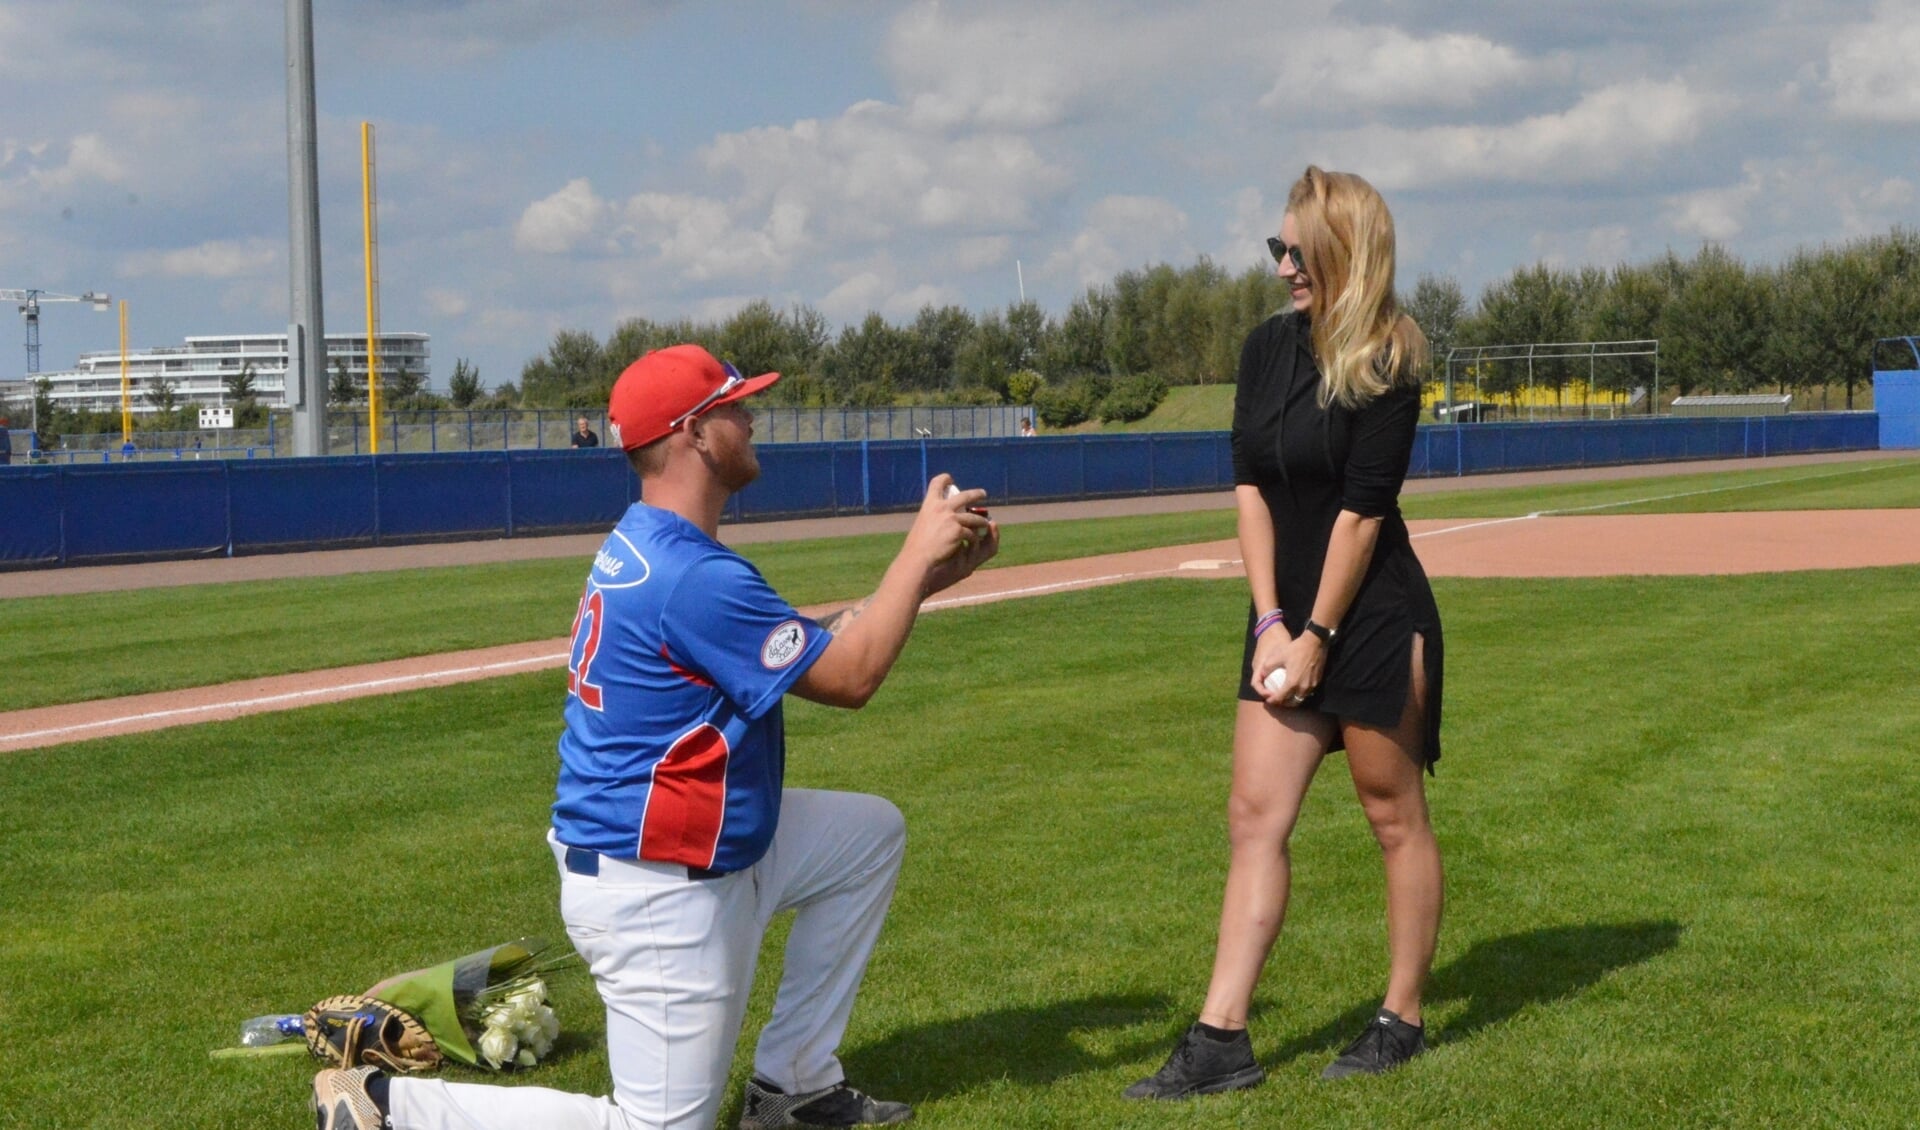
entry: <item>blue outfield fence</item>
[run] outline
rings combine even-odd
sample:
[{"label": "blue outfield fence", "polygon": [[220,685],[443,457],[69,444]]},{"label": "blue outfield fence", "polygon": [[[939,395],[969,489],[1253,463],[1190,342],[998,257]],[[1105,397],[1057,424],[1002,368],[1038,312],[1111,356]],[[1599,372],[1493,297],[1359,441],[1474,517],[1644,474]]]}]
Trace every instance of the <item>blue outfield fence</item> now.
[{"label": "blue outfield fence", "polygon": [[[620,452],[602,448],[264,459],[0,467],[0,568],[535,535],[605,529],[638,497],[637,482]],[[729,502],[728,522],[910,510],[919,504],[929,475],[945,470],[963,485],[985,487],[994,505],[1229,489],[1232,483],[1230,443],[1224,432],[768,444],[758,448],[763,476]],[[1548,468],[1879,449],[1879,422],[1875,413],[1823,413],[1785,416],[1423,426],[1410,459],[1410,477],[1433,477]]]}]

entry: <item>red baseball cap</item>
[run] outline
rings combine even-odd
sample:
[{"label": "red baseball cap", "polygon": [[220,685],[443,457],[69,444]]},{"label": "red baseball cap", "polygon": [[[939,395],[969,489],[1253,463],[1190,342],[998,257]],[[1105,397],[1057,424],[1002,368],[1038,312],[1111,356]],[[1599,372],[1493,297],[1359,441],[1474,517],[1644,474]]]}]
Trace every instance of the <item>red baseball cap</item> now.
[{"label": "red baseball cap", "polygon": [[719,361],[698,344],[681,344],[647,353],[624,370],[612,390],[609,407],[609,438],[624,450],[636,449],[665,437],[687,419],[754,394],[774,384],[781,375],[775,371],[746,379],[733,365]]}]

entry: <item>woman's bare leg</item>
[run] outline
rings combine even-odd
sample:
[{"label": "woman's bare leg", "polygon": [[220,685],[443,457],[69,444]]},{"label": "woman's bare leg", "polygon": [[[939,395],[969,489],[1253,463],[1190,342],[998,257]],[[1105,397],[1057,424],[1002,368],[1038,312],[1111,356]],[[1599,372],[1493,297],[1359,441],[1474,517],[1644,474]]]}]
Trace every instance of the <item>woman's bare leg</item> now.
[{"label": "woman's bare leg", "polygon": [[1343,729],[1350,768],[1357,793],[1383,855],[1386,880],[1390,971],[1384,1005],[1410,1024],[1421,1025],[1422,994],[1434,959],[1442,911],[1443,879],[1441,860],[1425,797],[1423,748],[1427,689],[1423,661],[1423,637],[1414,636],[1410,693],[1401,719],[1391,730],[1350,724]]},{"label": "woman's bare leg", "polygon": [[1212,977],[1200,1020],[1223,1029],[1244,1029],[1255,986],[1284,917],[1291,882],[1287,843],[1312,778],[1333,739],[1335,722],[1319,712],[1271,708],[1260,702],[1239,701],[1236,720],[1232,786],[1229,801],[1230,860]]}]

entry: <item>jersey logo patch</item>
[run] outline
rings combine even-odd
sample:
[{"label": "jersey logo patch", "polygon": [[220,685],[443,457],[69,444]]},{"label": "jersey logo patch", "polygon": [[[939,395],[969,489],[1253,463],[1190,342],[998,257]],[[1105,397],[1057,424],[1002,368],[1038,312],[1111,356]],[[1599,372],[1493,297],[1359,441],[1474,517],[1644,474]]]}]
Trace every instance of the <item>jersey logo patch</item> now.
[{"label": "jersey logo patch", "polygon": [[763,666],[771,670],[779,670],[791,664],[803,653],[806,642],[806,632],[799,621],[789,620],[774,628],[763,645],[761,659]]}]

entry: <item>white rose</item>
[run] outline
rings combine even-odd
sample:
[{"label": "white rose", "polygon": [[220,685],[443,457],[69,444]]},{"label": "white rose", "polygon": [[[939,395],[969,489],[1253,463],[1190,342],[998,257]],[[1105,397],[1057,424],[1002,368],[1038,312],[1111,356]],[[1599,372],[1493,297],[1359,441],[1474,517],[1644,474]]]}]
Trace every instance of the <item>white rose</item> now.
[{"label": "white rose", "polygon": [[550,1042],[558,1037],[561,1027],[556,1014],[552,1009],[543,1006],[539,1011],[539,1024],[544,1035]]},{"label": "white rose", "polygon": [[490,1066],[498,1068],[515,1057],[517,1043],[513,1035],[507,1030],[496,1027],[488,1027],[479,1040],[479,1054]]}]

